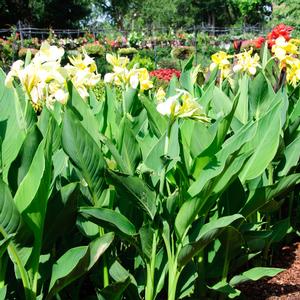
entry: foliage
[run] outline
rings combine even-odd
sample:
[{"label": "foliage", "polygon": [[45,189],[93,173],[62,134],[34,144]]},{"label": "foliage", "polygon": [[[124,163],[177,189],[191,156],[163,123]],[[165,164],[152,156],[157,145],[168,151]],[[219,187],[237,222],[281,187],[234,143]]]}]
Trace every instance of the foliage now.
[{"label": "foliage", "polygon": [[88,55],[97,56],[104,56],[104,52],[105,50],[103,46],[99,44],[95,43],[88,43],[84,45],[83,48],[85,50]]},{"label": "foliage", "polygon": [[149,71],[155,70],[153,69],[155,68],[154,61],[149,57],[140,57],[142,56],[138,53],[139,54],[134,55],[132,59],[129,64],[129,68],[131,68],[135,65],[137,64],[140,68],[145,68]]},{"label": "foliage", "polygon": [[271,26],[275,26],[276,24],[281,23],[284,19],[284,23],[288,25],[293,26],[295,29],[295,33],[294,31],[295,36],[298,36],[300,32],[299,11],[299,1],[295,0],[288,0],[284,1],[280,0],[275,0],[277,1],[273,1],[273,9],[271,18],[270,22],[269,22]]},{"label": "foliage", "polygon": [[[2,71],[0,75],[0,127],[1,173],[0,184],[1,282],[5,299],[86,299],[90,298],[107,299],[214,299],[235,298],[240,296],[239,283],[275,275],[283,270],[269,267],[270,249],[284,239],[287,234],[299,231],[295,210],[299,205],[299,119],[300,79],[296,76],[295,81],[288,81],[291,70],[299,64],[291,65],[298,57],[286,50],[284,55],[276,47],[269,49],[266,43],[261,50],[261,61],[257,64],[257,55],[249,51],[238,54],[218,53],[214,56],[210,74],[204,74],[199,65],[193,66],[193,57],[183,65],[180,78],[173,77],[166,90],[153,91],[144,69],[127,69],[128,59],[107,54],[107,60],[112,66],[112,74],[106,74],[109,79],[103,94],[103,82],[85,98],[81,97],[75,80],[67,80],[68,100],[65,104],[57,101],[50,107],[44,106],[38,115],[29,104],[32,96],[16,82],[10,89],[3,84],[8,80]],[[63,52],[52,47],[48,58]],[[94,70],[94,65],[86,58],[87,69]],[[220,73],[224,68],[230,70],[224,79]],[[281,47],[287,46],[280,40],[276,40],[275,46]],[[27,55],[26,65],[31,66]],[[294,49],[289,43],[287,49]]]}]

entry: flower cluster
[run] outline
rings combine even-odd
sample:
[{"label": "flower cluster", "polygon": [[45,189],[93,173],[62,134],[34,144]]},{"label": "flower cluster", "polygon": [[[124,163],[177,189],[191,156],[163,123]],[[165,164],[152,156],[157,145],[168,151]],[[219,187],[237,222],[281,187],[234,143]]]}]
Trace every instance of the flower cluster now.
[{"label": "flower cluster", "polygon": [[64,67],[61,66],[61,60],[64,55],[64,50],[55,46],[50,46],[48,42],[44,42],[39,50],[29,64],[25,66],[23,60],[18,60],[12,65],[11,69],[6,78],[5,83],[8,86],[12,86],[14,78],[18,78],[26,95],[32,103],[35,109],[39,109],[45,104],[49,109],[53,109],[54,102],[58,102],[64,104],[67,102],[69,95],[67,87],[67,81],[71,80],[83,98],[87,98],[88,94],[87,89],[95,85],[100,80],[100,75],[96,74],[96,66],[93,60],[85,54],[85,57],[69,58],[72,65],[68,65]]},{"label": "flower cluster", "polygon": [[222,81],[225,78],[229,77],[231,70],[231,64],[229,60],[232,56],[223,51],[221,51],[216,53],[211,56],[212,64],[211,62],[210,69],[211,71],[217,68],[220,70],[220,75]]},{"label": "flower cluster", "polygon": [[130,86],[135,89],[139,87],[141,92],[152,88],[153,84],[151,80],[148,72],[146,68],[137,68],[136,65],[131,69],[129,70],[127,67],[129,60],[127,57],[123,57],[107,54],[106,57],[107,62],[113,66],[113,72],[105,74],[104,79],[104,83],[112,83],[118,86],[121,86],[125,88]]},{"label": "flower cluster", "polygon": [[181,72],[175,69],[158,69],[150,72],[150,76],[155,77],[160,80],[163,80],[169,82],[172,78],[173,76],[177,76],[175,77],[180,78]]},{"label": "flower cluster", "polygon": [[158,112],[163,115],[166,115],[173,119],[178,118],[188,118],[196,120],[203,122],[210,122],[210,120],[203,111],[203,107],[196,101],[197,99],[192,97],[190,93],[184,90],[178,89],[176,95],[170,97],[165,100],[165,94],[163,90],[159,89],[156,95],[156,98],[158,102],[157,109]]},{"label": "flower cluster", "polygon": [[280,24],[273,28],[273,30],[267,35],[267,39],[269,47],[271,47],[276,44],[275,43],[276,39],[280,37],[283,37],[285,41],[289,41],[290,39],[290,35],[293,30],[293,27],[285,25],[286,24]]},{"label": "flower cluster", "polygon": [[295,39],[290,39],[288,42],[282,35],[276,39],[275,43],[272,47],[272,51],[274,55],[274,58],[278,60],[280,69],[286,69],[286,76],[287,82],[296,87],[296,86],[300,80],[300,59],[296,56],[300,54],[298,47],[300,41]]},{"label": "flower cluster", "polygon": [[241,71],[250,75],[255,75],[257,67],[261,67],[259,63],[260,59],[259,55],[256,52],[252,57],[253,49],[248,50],[250,51],[245,51],[240,53],[236,55],[237,61],[238,62],[234,65],[233,70],[235,72],[239,72]]},{"label": "flower cluster", "polygon": [[[234,55],[229,55],[225,52],[221,51],[214,54],[211,56],[212,62],[210,68],[211,71],[217,68],[220,70],[220,75],[221,81],[226,78],[229,78],[231,75],[231,71],[236,72],[234,73],[241,72],[246,73],[250,75],[256,75],[256,69],[261,67],[259,63],[260,59],[259,55],[256,52],[253,56],[253,47],[248,51],[244,51],[238,54]],[[236,58],[236,61],[233,68],[229,59]]]}]

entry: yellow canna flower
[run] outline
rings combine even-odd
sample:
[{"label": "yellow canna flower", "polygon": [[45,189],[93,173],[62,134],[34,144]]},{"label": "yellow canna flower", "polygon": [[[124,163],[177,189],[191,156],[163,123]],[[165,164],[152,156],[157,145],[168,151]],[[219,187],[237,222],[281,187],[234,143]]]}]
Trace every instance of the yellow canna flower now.
[{"label": "yellow canna flower", "polygon": [[286,79],[288,83],[295,87],[297,86],[300,81],[300,61],[298,58],[292,57],[290,57],[286,59]]},{"label": "yellow canna flower", "polygon": [[106,57],[107,61],[113,66],[113,72],[105,74],[104,79],[104,83],[112,83],[118,86],[121,86],[125,88],[130,86],[132,88],[136,89],[140,84],[140,91],[142,92],[146,90],[151,89],[153,85],[148,72],[145,68],[136,69],[136,65],[130,70],[127,69],[127,65],[129,61],[127,57],[123,57],[117,56],[111,54],[107,54]]},{"label": "yellow canna flower", "polygon": [[23,90],[30,100],[34,108],[40,109],[44,104],[52,110],[54,102],[58,101],[63,104],[65,104],[68,98],[67,83],[67,79],[68,75],[66,70],[60,66],[60,61],[64,53],[64,50],[55,46],[51,46],[45,41],[36,55],[28,65],[24,67],[24,62],[18,61],[13,64],[11,70],[7,76],[5,83],[9,86],[13,85],[11,81],[15,78],[19,79]]},{"label": "yellow canna flower", "polygon": [[227,53],[223,51],[219,51],[211,56],[212,64],[211,62],[210,69],[211,71],[217,68],[221,71],[221,80],[230,76],[230,72],[231,64],[229,60],[229,59],[233,57],[227,54]]},{"label": "yellow canna flower", "polygon": [[210,120],[203,111],[202,106],[194,99],[193,99],[191,94],[184,90],[178,89],[176,95],[167,98],[165,102],[162,102],[157,105],[157,110],[160,114],[168,116],[172,118],[188,118],[197,120],[203,122],[209,122]]},{"label": "yellow canna flower", "polygon": [[236,56],[238,60],[236,64],[233,68],[234,73],[235,72],[239,72],[241,71],[247,73],[251,75],[255,75],[256,71],[257,68],[262,66],[259,63],[260,59],[259,55],[256,53],[252,56],[253,51],[252,47],[249,51],[245,51],[236,55]]},{"label": "yellow canna flower", "polygon": [[280,63],[280,68],[281,68],[285,67],[286,61],[291,56],[299,54],[297,46],[297,45],[293,43],[297,41],[295,40],[286,41],[283,36],[282,38],[281,36],[277,38],[275,42],[275,45],[272,46],[272,52],[274,53],[274,57],[278,59]]}]

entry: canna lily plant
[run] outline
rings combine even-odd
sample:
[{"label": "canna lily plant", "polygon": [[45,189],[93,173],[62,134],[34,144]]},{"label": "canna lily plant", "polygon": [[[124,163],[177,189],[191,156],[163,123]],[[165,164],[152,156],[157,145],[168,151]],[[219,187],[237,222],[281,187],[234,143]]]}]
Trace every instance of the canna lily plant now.
[{"label": "canna lily plant", "polygon": [[[236,63],[225,53],[215,56],[210,77],[200,86],[196,80],[201,68],[193,65],[193,58],[186,63],[179,78],[173,77],[167,89],[159,89],[155,94],[147,69],[127,69],[128,59],[108,54],[106,59],[113,67],[113,72],[105,75],[106,89],[105,98],[98,102],[90,88],[100,79],[92,59],[85,55],[71,58],[69,66],[59,67],[61,51],[44,44],[45,49],[29,62],[15,64],[7,77],[2,73],[0,83],[0,141],[1,157],[0,206],[1,260],[0,279],[2,298],[51,299],[146,299],[220,299],[240,297],[239,283],[277,274],[283,270],[269,267],[269,258],[273,247],[289,233],[300,229],[293,212],[300,205],[296,187],[300,180],[297,150],[299,146],[299,91],[298,80],[285,82],[282,73],[292,71],[292,65],[281,66],[276,53],[273,57],[266,44],[261,54],[261,60],[251,51],[236,55]],[[59,89],[68,94],[65,101],[61,101],[54,95]],[[48,72],[66,74],[60,82],[56,76],[42,77]],[[35,113],[30,103],[42,103],[39,113]],[[122,100],[117,98],[116,88],[122,88]],[[35,89],[40,92],[36,102],[32,93]],[[53,65],[53,72],[46,67],[48,63]],[[286,53],[289,59],[295,56]]]}]

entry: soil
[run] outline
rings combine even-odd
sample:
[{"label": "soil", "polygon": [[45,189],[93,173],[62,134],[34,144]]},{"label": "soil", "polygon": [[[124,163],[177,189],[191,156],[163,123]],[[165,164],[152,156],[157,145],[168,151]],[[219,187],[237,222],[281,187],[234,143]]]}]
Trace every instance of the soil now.
[{"label": "soil", "polygon": [[284,300],[300,300],[300,242],[297,242],[289,246],[284,246],[279,253],[278,257],[274,258],[273,267],[284,268],[285,270],[273,278],[260,280],[260,281],[246,283],[239,286],[239,288],[242,292],[246,299],[253,300],[273,300],[277,299]]}]

